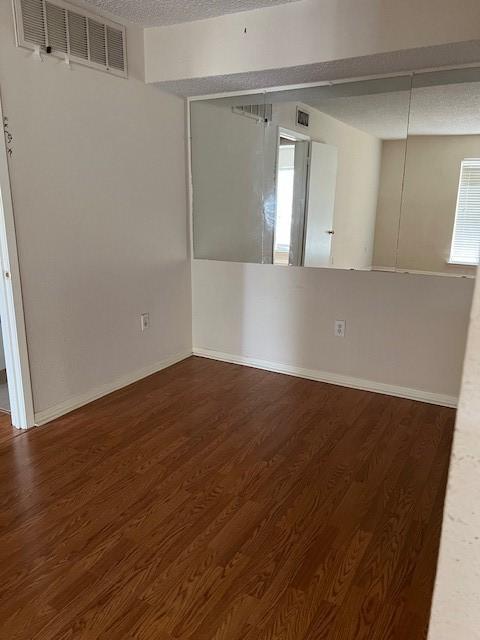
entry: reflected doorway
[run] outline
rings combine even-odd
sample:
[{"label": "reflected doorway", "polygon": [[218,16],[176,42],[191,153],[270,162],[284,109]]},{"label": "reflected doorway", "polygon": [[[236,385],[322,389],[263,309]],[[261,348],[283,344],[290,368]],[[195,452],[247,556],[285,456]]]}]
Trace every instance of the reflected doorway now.
[{"label": "reflected doorway", "polygon": [[332,247],[338,155],[338,151],[335,146],[312,140],[307,136],[279,127],[277,154],[276,187],[276,202],[272,261],[274,265],[293,266],[328,267],[332,265]]},{"label": "reflected doorway", "polygon": [[273,263],[277,265],[289,265],[289,258],[291,242],[291,232],[293,208],[293,200],[295,157],[295,142],[288,138],[280,136],[278,152],[277,181],[277,186],[276,201],[277,205],[275,222]]},{"label": "reflected doorway", "polygon": [[276,186],[276,207],[274,229],[273,254],[272,264],[286,266],[290,265],[299,266],[303,263],[304,234],[306,207],[306,194],[308,174],[308,165],[310,138],[307,136],[279,127],[278,132]]}]

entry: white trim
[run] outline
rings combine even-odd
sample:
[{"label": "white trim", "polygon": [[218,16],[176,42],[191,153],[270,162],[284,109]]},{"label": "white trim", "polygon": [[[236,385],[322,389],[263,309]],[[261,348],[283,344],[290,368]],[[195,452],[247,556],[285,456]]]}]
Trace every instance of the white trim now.
[{"label": "white trim", "polygon": [[35,413],[35,425],[40,426],[98,399],[120,389],[171,366],[191,356],[192,351],[185,351],[158,362],[154,364],[121,377],[111,383],[106,384],[81,395],[75,396],[59,404]]},{"label": "white trim", "polygon": [[306,82],[251,89],[244,89],[206,94],[201,94],[187,97],[187,101],[211,100],[222,98],[237,97],[245,95],[268,94],[283,91],[339,85],[354,82],[412,76],[443,71],[453,71],[473,68],[474,69],[479,67],[479,62],[470,62],[461,64],[422,68],[414,71],[403,71],[356,76],[341,79]]},{"label": "white trim", "polygon": [[[447,263],[451,265],[469,267],[474,266],[478,266],[478,261],[474,263],[455,258],[453,254],[458,252],[456,251],[457,239],[457,235],[459,224],[459,218],[465,214],[465,211],[459,212],[462,208],[461,202],[466,196],[467,202],[470,202],[469,195],[467,195],[469,190],[469,181],[467,178],[467,185],[464,184],[464,177],[467,170],[468,172],[467,166],[470,165],[470,169],[474,168],[477,172],[480,168],[480,162],[478,158],[465,158],[461,161],[460,168],[454,222],[451,239],[449,257]],[[464,188],[466,189],[466,193],[464,192]],[[467,219],[468,217],[468,213],[466,213]]]},{"label": "white trim", "polygon": [[378,272],[382,272],[404,274],[418,275],[439,276],[455,278],[460,278],[475,279],[475,274],[448,272],[441,272],[420,270],[408,269],[398,267],[376,266],[372,266],[370,271]]},{"label": "white trim", "polygon": [[279,141],[282,136],[292,140],[292,142],[297,141],[311,141],[311,136],[280,125],[279,124],[278,129],[277,141]]},{"label": "white trim", "polygon": [[307,369],[290,365],[241,356],[201,348],[193,347],[193,355],[251,367],[331,384],[404,398],[442,406],[456,408],[458,401],[457,397],[444,394],[440,394],[412,388],[386,384],[378,382],[324,371]]},{"label": "white trim", "polygon": [[[188,216],[188,237],[191,261],[192,264],[194,257],[194,240],[193,217],[193,182],[192,159],[192,139],[191,116],[191,100],[188,98],[186,102],[186,128],[187,132],[186,141],[187,164],[186,162],[187,194]],[[191,265],[191,274],[193,277],[193,269]]]},{"label": "white trim", "polygon": [[479,265],[479,263],[467,262],[463,262],[452,260],[448,260],[447,259],[446,264],[456,266],[463,267],[467,266],[468,267],[477,268]]},{"label": "white trim", "polygon": [[191,118],[191,103],[188,98],[185,103],[186,117],[186,143],[185,147],[186,157],[186,161],[185,165],[186,169],[187,213],[187,247],[190,270],[190,296],[191,336],[191,344],[193,344],[193,290],[194,268],[194,240],[193,217],[193,185],[192,162],[192,149]]},{"label": "white trim", "polygon": [[441,272],[427,271],[408,269],[397,268],[396,273],[408,274],[417,275],[442,276],[448,277],[459,278],[475,279],[475,274],[460,274],[452,272]]},{"label": "white trim", "polygon": [[2,312],[2,329],[11,411],[12,425],[18,428],[27,428],[34,425],[34,413],[23,305],[16,239],[13,207],[10,183],[7,150],[3,127],[3,114],[0,95],[0,125],[2,129],[0,133],[0,280],[0,308]]}]

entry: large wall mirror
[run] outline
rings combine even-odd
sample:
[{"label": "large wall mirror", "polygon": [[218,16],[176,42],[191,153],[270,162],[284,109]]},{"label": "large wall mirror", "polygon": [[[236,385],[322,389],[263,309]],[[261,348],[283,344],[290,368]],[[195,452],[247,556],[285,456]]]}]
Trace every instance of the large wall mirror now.
[{"label": "large wall mirror", "polygon": [[[400,270],[455,275],[473,275],[479,262],[480,242],[480,69],[475,68],[414,75],[412,82],[412,90],[401,215],[397,244],[396,268]],[[396,171],[392,164],[386,171]],[[392,144],[391,155],[396,155]]]},{"label": "large wall mirror", "polygon": [[470,69],[376,79],[191,102],[191,148],[194,257],[203,259],[362,270],[396,270],[453,275],[473,275],[480,254],[480,70]]}]

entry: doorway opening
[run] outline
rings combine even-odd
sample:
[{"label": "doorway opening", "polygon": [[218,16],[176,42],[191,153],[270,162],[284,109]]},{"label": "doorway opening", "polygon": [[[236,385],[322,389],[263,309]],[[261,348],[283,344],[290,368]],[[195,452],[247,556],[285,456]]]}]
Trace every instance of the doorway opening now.
[{"label": "doorway opening", "polygon": [[276,210],[273,240],[272,264],[279,265],[322,267],[330,267],[333,263],[333,245],[336,184],[338,159],[338,149],[334,146],[311,139],[306,136],[279,127],[277,154],[276,185]]},{"label": "doorway opening", "polygon": [[308,167],[309,141],[308,137],[280,127],[278,133],[276,183],[276,211],[274,228],[273,251],[273,265],[301,265],[303,257],[305,202]]},{"label": "doorway opening", "polygon": [[[0,409],[10,412],[11,424],[18,428],[28,428],[34,426],[34,414],[24,316],[12,199],[10,183],[9,158],[14,152],[12,143],[13,137],[9,127],[8,118],[4,115],[0,96],[0,119],[2,123],[4,135],[0,135],[0,316],[3,357],[0,361]],[[1,419],[0,424],[6,424]]]},{"label": "doorway opening", "polygon": [[295,142],[285,137],[280,137],[278,153],[277,184],[277,205],[274,235],[274,264],[289,265],[289,258],[291,242],[291,231],[293,199],[295,157]]}]

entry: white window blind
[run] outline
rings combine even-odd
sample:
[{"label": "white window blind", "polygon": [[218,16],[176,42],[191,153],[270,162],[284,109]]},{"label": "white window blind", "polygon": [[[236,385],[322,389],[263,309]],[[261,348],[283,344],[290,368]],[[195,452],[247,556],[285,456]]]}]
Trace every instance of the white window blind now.
[{"label": "white window blind", "polygon": [[478,265],[480,261],[480,157],[462,160],[461,168],[454,228],[450,256],[450,263],[473,265]]}]

